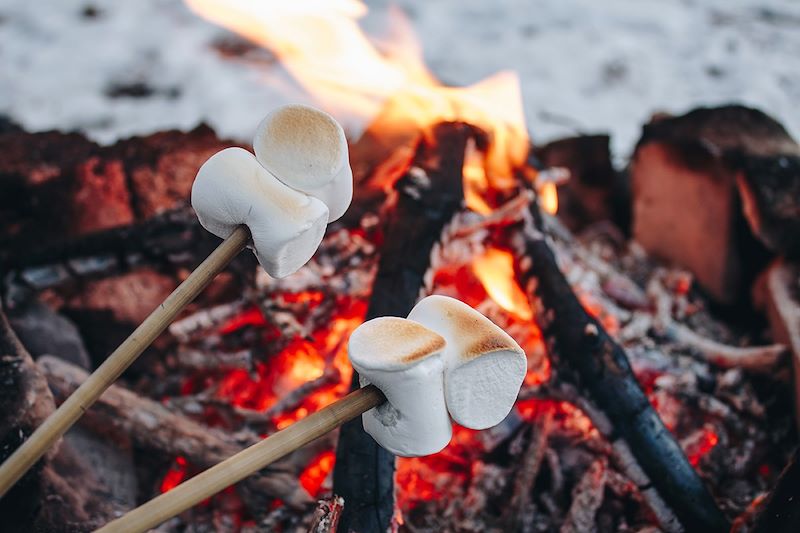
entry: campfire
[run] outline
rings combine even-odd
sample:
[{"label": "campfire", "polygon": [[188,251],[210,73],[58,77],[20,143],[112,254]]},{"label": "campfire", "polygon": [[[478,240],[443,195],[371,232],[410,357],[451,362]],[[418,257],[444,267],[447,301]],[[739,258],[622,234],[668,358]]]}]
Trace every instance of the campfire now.
[{"label": "campfire", "polygon": [[[793,468],[778,481],[797,444],[794,374],[800,355],[797,254],[800,148],[778,122],[758,111],[735,105],[693,111],[680,117],[656,116],[645,128],[626,171],[614,169],[606,136],[581,136],[534,147],[527,133],[517,78],[506,71],[466,88],[446,87],[426,69],[409,22],[397,11],[390,38],[377,42],[358,27],[365,8],[358,0],[315,2],[313,11],[283,2],[186,0],[193,11],[273,54],[313,100],[347,126],[354,192],[350,208],[329,226],[316,254],[293,275],[271,278],[250,253],[241,253],[1,501],[0,514],[9,531],[90,531],[340,399],[360,385],[348,358],[348,338],[363,322],[381,316],[406,317],[419,299],[434,294],[460,299],[505,331],[524,350],[528,368],[515,405],[501,423],[482,431],[454,425],[449,446],[431,456],[396,458],[365,433],[360,416],[164,523],[158,531],[657,531],[772,531],[798,523],[791,505]],[[3,348],[0,457],[7,458],[220,242],[199,224],[188,202],[200,165],[220,150],[236,145],[203,126],[189,132],[161,132],[102,147],[77,134],[31,133],[6,123],[0,130],[0,267],[4,313],[0,343]]]}]

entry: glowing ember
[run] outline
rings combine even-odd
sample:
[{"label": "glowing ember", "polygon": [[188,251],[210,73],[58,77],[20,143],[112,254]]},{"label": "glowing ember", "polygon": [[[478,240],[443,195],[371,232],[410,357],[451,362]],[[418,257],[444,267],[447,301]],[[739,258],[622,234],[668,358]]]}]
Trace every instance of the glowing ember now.
[{"label": "glowing ember", "polygon": [[586,437],[597,437],[599,434],[589,418],[583,411],[569,402],[545,399],[530,399],[518,401],[516,407],[521,417],[526,421],[533,422],[548,411],[553,413],[553,417],[563,428],[571,430]]},{"label": "glowing ember", "polygon": [[620,327],[618,318],[612,313],[606,310],[604,306],[588,293],[576,289],[576,293],[581,303],[586,311],[600,322],[603,327],[609,334],[614,335],[618,332]]},{"label": "glowing ember", "polygon": [[168,470],[163,479],[160,486],[160,490],[163,494],[174,488],[182,482],[187,477],[187,460],[183,457],[180,456],[175,459],[174,465]]},{"label": "glowing ember", "polygon": [[479,127],[490,134],[492,143],[487,156],[486,167],[495,187],[506,188],[513,185],[512,170],[524,163],[529,147],[518,79],[515,73],[503,72],[467,88],[452,88],[441,85],[425,67],[420,47],[406,18],[397,10],[392,11],[389,25],[393,34],[379,42],[364,33],[356,21],[368,10],[359,0],[312,0],[285,2],[274,0],[185,0],[190,8],[203,17],[271,50],[291,74],[320,104],[346,123],[351,116],[365,123],[370,122],[381,113],[388,124],[420,131],[437,122],[461,120]]},{"label": "glowing ember", "polygon": [[540,204],[543,210],[552,215],[556,214],[558,210],[558,197],[557,188],[555,184],[551,182],[545,182],[539,190],[540,200]]},{"label": "glowing ember", "polygon": [[246,326],[262,326],[267,324],[261,311],[256,307],[252,307],[233,317],[222,325],[220,328],[220,334],[228,334],[233,332]]},{"label": "glowing ember", "polygon": [[533,314],[527,298],[517,283],[514,273],[514,257],[510,252],[496,248],[488,248],[484,254],[475,258],[472,265],[475,274],[481,282],[489,295],[501,307],[521,320],[532,320]]},{"label": "glowing ember", "polygon": [[312,460],[311,462],[301,474],[299,479],[301,484],[309,494],[315,497],[319,494],[322,485],[333,467],[335,459],[335,454],[331,451],[325,451]]},{"label": "glowing ember", "polygon": [[686,451],[690,463],[693,467],[697,467],[699,464],[701,459],[709,453],[719,442],[719,438],[715,431],[709,427],[705,427],[699,435],[699,437],[695,439],[690,443]]},{"label": "glowing ember", "polygon": [[[341,314],[331,322],[329,326],[313,333],[313,341],[301,338],[294,339],[279,353],[272,356],[265,362],[257,364],[254,373],[241,369],[234,369],[225,374],[217,388],[216,395],[239,407],[260,411],[265,411],[273,406],[282,398],[300,386],[322,377],[328,367],[332,367],[331,371],[338,372],[337,379],[332,379],[330,385],[320,387],[301,400],[301,404],[288,412],[280,414],[273,421],[279,430],[343,396],[347,391],[352,371],[346,357],[346,344],[342,342],[362,320],[365,307],[363,303],[342,302]],[[252,322],[235,316],[229,323],[239,325],[244,322]],[[261,317],[264,329],[270,327]],[[229,325],[226,330],[232,331],[237,329]],[[247,310],[242,316],[250,316]]]},{"label": "glowing ember", "polygon": [[552,372],[551,364],[549,358],[541,356],[539,368],[529,368],[524,381],[524,385],[528,387],[535,387],[543,384],[550,380]]}]

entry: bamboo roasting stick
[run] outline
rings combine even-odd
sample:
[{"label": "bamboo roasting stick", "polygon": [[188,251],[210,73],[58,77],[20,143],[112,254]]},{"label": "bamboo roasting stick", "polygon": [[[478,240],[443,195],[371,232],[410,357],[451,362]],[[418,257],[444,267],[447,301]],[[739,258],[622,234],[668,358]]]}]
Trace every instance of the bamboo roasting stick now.
[{"label": "bamboo roasting stick", "polygon": [[239,226],[176,288],[97,369],[61,406],[48,417],[45,421],[0,467],[0,499],[4,496],[8,491],[33,465],[80,417],[101,395],[168,326],[175,318],[245,247],[250,238],[250,233],[246,226]]},{"label": "bamboo roasting stick", "polygon": [[146,531],[173,517],[296,450],[385,401],[385,396],[376,386],[369,385],[355,391],[315,413],[251,446],[172,489],[100,528],[94,533],[138,533]]}]

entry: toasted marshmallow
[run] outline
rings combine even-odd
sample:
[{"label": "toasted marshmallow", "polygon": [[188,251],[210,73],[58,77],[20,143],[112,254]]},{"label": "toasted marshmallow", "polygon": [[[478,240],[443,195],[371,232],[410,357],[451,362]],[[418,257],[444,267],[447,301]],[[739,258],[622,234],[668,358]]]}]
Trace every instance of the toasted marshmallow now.
[{"label": "toasted marshmallow", "polygon": [[349,340],[348,352],[351,363],[359,374],[362,387],[371,383],[380,389],[387,398],[387,402],[362,414],[363,427],[381,446],[396,455],[409,457],[426,455],[438,452],[448,444],[453,432],[445,403],[443,387],[444,362],[441,356],[446,344],[442,336],[415,322],[397,317],[382,317],[365,322],[354,331]]},{"label": "toasted marshmallow", "polygon": [[325,231],[329,214],[326,206],[322,201],[288,187],[263,167],[250,152],[239,148],[228,148],[217,153],[202,165],[192,187],[191,202],[201,224],[209,231],[222,238],[229,236],[238,225],[247,225],[251,233],[255,255],[262,266],[273,277],[284,277],[294,272],[305,264],[317,250]]},{"label": "toasted marshmallow", "polygon": [[285,184],[321,200],[329,209],[329,223],[344,215],[352,199],[353,187],[347,142],[343,130],[336,120],[328,114],[314,108],[302,105],[288,105],[279,108],[268,114],[258,126],[253,143],[255,154],[260,163]]},{"label": "toasted marshmallow", "polygon": [[448,410],[453,419],[459,424],[472,429],[485,429],[496,425],[504,419],[513,406],[526,373],[527,363],[524,351],[509,335],[479,312],[460,301],[449,297],[435,295],[424,298],[411,311],[408,317],[443,336],[447,342],[444,354],[445,369],[444,374],[445,397]]}]

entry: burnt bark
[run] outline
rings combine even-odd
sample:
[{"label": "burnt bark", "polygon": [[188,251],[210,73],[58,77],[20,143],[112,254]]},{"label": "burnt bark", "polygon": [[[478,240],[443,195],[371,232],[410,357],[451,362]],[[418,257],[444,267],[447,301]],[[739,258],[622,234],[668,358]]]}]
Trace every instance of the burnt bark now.
[{"label": "burnt bark", "polygon": [[[445,227],[463,203],[462,167],[467,140],[478,136],[475,129],[463,123],[443,123],[434,127],[426,138],[421,139],[416,149],[412,166],[396,183],[396,203],[388,214],[383,236],[384,242],[366,319],[384,316],[406,316],[417,301],[429,263],[431,251]],[[369,532],[382,533],[389,528],[394,511],[394,456],[382,448],[363,430],[361,420],[357,418],[341,427],[334,473],[334,492],[346,500],[338,530],[342,532]],[[359,387],[358,377],[354,372],[352,388]]]},{"label": "burnt bark", "polygon": [[581,397],[598,430],[608,439],[622,468],[637,484],[665,529],[676,529],[677,524],[669,524],[675,517],[687,531],[727,531],[729,524],[675,440],[652,407],[635,378],[624,350],[609,336],[600,323],[584,309],[559,267],[542,229],[541,214],[535,202],[518,241],[516,275],[526,289],[546,341],[555,379],[559,386],[570,387]]},{"label": "burnt bark", "polygon": [[781,474],[774,488],[756,518],[752,533],[787,533],[800,531],[800,448],[798,448],[787,466]]}]

